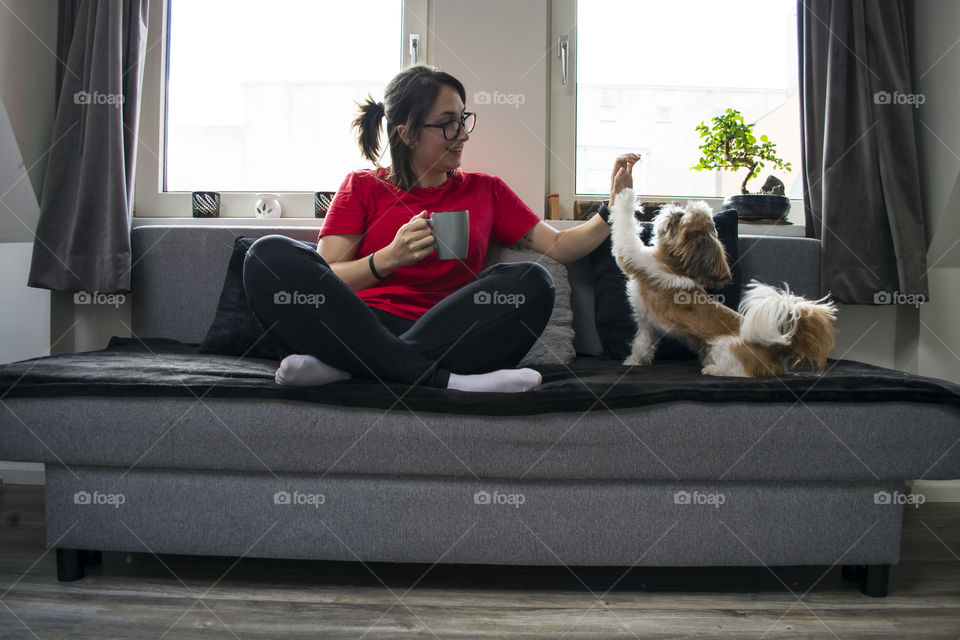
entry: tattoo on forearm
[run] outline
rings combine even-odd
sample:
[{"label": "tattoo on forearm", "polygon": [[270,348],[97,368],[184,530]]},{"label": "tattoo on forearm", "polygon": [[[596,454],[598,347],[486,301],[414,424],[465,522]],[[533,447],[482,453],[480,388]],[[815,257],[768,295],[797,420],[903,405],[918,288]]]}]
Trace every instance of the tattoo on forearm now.
[{"label": "tattoo on forearm", "polygon": [[529,244],[532,242],[532,232],[528,232],[523,235],[521,239],[526,243]]}]

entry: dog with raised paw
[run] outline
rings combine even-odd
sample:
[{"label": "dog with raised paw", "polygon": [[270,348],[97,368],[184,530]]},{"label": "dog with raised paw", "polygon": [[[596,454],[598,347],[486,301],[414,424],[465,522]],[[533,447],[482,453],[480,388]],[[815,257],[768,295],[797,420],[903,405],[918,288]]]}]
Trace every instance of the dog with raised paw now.
[{"label": "dog with raised paw", "polygon": [[675,336],[700,355],[703,374],[719,376],[761,377],[782,375],[791,367],[807,365],[821,374],[834,341],[835,306],[826,297],[815,301],[754,281],[749,284],[737,312],[720,304],[703,287],[719,288],[731,280],[731,273],[714,224],[710,207],[701,201],[689,202],[685,208],[672,204],[664,206],[654,219],[652,247],[644,245],[638,236],[634,212],[634,191],[626,187],[616,197],[612,213],[612,247],[617,264],[627,276],[627,294],[636,318],[637,330],[625,365],[647,365],[652,362],[657,345],[664,335]]}]

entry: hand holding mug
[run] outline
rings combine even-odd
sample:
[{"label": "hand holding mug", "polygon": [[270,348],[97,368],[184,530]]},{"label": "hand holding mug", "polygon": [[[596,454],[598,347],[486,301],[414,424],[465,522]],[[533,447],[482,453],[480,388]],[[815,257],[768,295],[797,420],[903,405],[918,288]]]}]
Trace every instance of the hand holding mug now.
[{"label": "hand holding mug", "polygon": [[435,237],[426,217],[428,212],[424,210],[412,218],[398,229],[394,239],[385,249],[396,268],[415,264],[430,254],[434,250]]}]

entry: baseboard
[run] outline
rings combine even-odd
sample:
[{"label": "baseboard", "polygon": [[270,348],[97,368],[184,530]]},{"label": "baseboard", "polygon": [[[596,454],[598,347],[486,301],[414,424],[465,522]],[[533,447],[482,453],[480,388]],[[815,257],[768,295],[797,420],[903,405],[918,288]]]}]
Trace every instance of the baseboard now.
[{"label": "baseboard", "polygon": [[0,478],[2,478],[4,484],[12,484],[45,485],[45,469],[43,463],[7,462],[0,462]]}]

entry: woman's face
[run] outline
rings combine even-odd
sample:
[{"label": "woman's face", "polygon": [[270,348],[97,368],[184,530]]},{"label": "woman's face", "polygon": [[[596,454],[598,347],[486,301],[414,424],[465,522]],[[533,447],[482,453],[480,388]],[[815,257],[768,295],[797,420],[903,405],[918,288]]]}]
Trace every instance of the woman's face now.
[{"label": "woman's face", "polygon": [[[435,186],[441,184],[446,178],[447,173],[460,167],[463,147],[469,136],[461,126],[459,135],[453,140],[445,140],[442,128],[435,127],[424,127],[413,149],[413,164],[420,186]],[[436,101],[425,120],[425,124],[441,124],[462,119],[465,107],[458,92],[450,85],[442,85]]]}]

